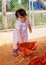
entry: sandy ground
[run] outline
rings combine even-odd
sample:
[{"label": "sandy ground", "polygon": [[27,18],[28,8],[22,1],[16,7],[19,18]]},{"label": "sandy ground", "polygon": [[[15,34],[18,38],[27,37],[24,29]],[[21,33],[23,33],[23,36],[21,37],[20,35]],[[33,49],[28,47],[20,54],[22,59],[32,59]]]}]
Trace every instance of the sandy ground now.
[{"label": "sandy ground", "polygon": [[32,58],[36,56],[37,56],[41,55],[46,54],[46,29],[45,28],[43,29],[44,28],[40,29],[40,27],[37,31],[37,29],[33,29],[33,32],[30,34],[29,32],[29,41],[37,41],[38,45],[37,48],[31,56],[26,58],[23,60],[23,58],[19,52],[19,54],[16,58],[12,53],[13,46],[12,48],[13,45],[12,43],[13,41],[13,36],[12,38],[13,34],[13,31],[4,32],[0,32],[0,65],[27,65],[28,61]]}]

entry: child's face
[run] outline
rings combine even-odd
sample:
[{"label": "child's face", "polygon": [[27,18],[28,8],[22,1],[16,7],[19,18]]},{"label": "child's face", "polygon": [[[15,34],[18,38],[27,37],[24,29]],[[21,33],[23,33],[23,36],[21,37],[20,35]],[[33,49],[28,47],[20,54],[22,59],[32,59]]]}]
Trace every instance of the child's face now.
[{"label": "child's face", "polygon": [[20,20],[23,24],[26,20],[26,16],[24,17],[19,17],[18,20]]}]

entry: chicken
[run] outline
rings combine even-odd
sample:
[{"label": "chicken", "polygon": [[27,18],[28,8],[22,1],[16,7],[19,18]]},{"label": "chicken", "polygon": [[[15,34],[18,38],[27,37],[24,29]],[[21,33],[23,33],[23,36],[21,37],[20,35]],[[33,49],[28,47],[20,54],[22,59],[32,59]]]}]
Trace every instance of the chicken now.
[{"label": "chicken", "polygon": [[45,55],[39,56],[32,59],[31,59],[27,65],[46,65],[46,53]]},{"label": "chicken", "polygon": [[35,50],[37,45],[36,46],[36,42],[27,42],[19,44],[18,43],[18,48],[21,53],[21,54],[24,58],[31,55],[34,51]]}]

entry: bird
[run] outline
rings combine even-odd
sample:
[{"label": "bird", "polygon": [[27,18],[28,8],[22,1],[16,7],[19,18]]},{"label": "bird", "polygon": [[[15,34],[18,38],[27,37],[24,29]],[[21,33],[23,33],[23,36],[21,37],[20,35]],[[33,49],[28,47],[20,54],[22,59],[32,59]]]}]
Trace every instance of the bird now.
[{"label": "bird", "polygon": [[46,54],[42,54],[44,55],[33,57],[32,60],[31,58],[27,64],[28,65],[46,65]]},{"label": "bird", "polygon": [[32,55],[32,54],[36,48],[37,46],[36,41],[32,41],[34,42],[26,42],[18,44],[18,49],[21,53],[21,55],[25,58],[28,56]]}]

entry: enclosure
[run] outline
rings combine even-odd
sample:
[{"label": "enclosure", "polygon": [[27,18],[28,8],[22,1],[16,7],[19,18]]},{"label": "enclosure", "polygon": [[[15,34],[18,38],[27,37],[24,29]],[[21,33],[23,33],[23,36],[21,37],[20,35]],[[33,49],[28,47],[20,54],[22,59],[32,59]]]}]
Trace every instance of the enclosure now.
[{"label": "enclosure", "polygon": [[[18,1],[14,0],[0,0],[0,29],[5,29],[5,28],[9,29],[13,29],[14,28],[14,24],[16,20],[15,17],[14,12],[15,14],[15,11],[19,8],[24,8],[26,10],[27,14],[29,17],[32,27],[36,27],[37,25],[37,27],[46,26],[46,9],[45,9],[40,5],[39,1],[34,0],[30,1],[32,0],[16,0]],[[4,3],[5,3],[5,4],[4,5]]]},{"label": "enclosure", "polygon": [[[46,2],[45,0],[0,0],[0,65],[27,65],[29,61],[33,58],[35,58],[37,56],[41,56],[45,54],[46,54],[46,6],[45,8],[46,5],[43,6],[44,2],[43,1],[45,1]],[[25,9],[30,20],[30,23],[32,27],[32,32],[31,34],[28,30],[28,41],[33,42],[31,41],[36,41],[36,42],[38,45],[36,49],[32,55],[28,57],[24,58],[22,57],[20,51],[19,54],[17,57],[13,56],[13,50],[12,52],[13,48],[13,37],[14,23],[16,22],[15,13],[18,8],[24,8]],[[42,2],[42,5],[41,3]]]}]

